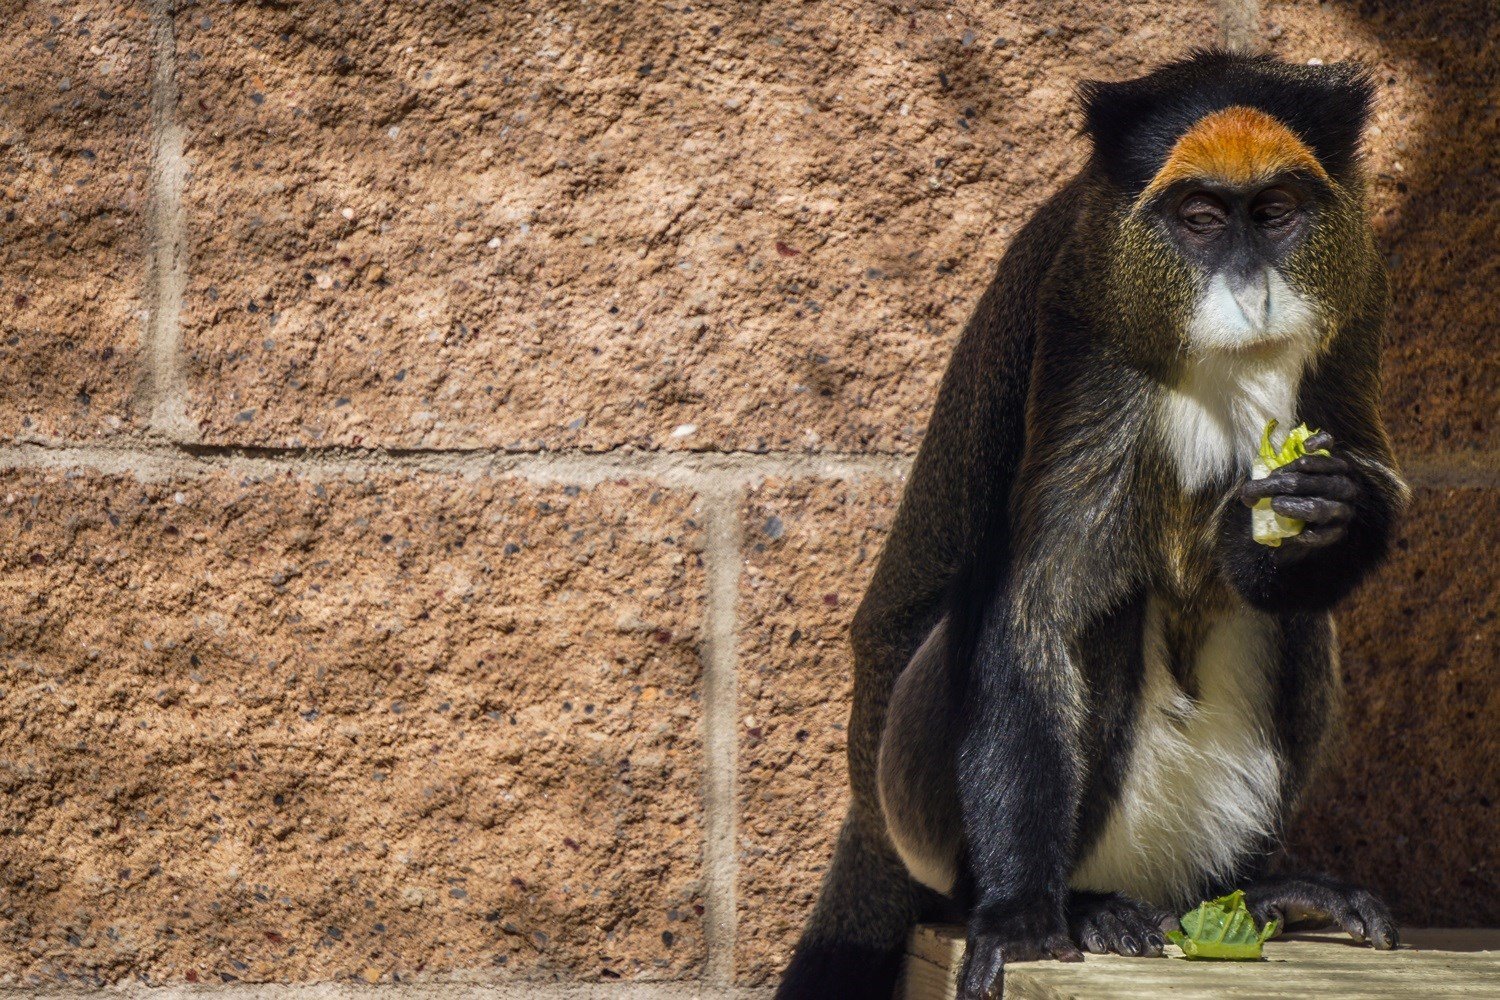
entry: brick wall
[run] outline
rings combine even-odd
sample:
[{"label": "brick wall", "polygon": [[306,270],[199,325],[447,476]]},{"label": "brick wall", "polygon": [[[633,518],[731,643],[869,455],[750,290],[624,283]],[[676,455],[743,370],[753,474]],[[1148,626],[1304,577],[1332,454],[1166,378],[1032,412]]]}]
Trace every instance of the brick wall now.
[{"label": "brick wall", "polygon": [[1342,613],[1352,719],[1345,763],[1295,833],[1302,855],[1381,888],[1408,923],[1500,921],[1496,828],[1497,354],[1496,15],[1486,3],[1199,2],[823,3],[122,3],[7,0],[0,49],[0,560],[0,979],[25,985],[465,978],[497,984],[584,981],[607,997],[752,992],[773,980],[812,898],[843,803],[848,621],[879,549],[952,341],[1016,226],[1082,159],[1069,92],[1082,77],[1122,78],[1220,37],[1295,59],[1363,59],[1382,82],[1371,152],[1376,220],[1395,280],[1386,410],[1418,495],[1394,563]]}]

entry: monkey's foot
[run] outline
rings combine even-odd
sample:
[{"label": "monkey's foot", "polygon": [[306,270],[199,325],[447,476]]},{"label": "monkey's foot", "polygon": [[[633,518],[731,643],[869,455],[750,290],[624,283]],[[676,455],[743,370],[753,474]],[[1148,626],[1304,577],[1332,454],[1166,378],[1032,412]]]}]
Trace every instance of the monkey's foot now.
[{"label": "monkey's foot", "polygon": [[1121,955],[1156,957],[1162,954],[1166,941],[1164,928],[1174,927],[1177,921],[1167,912],[1117,893],[1072,892],[1069,896],[1067,911],[1069,931],[1074,941],[1082,948],[1094,954],[1116,953]]},{"label": "monkey's foot", "polygon": [[1338,926],[1359,941],[1381,950],[1394,949],[1398,943],[1398,930],[1387,906],[1371,893],[1357,886],[1322,875],[1268,877],[1245,887],[1246,904],[1258,923],[1278,918],[1287,929],[1311,929]]},{"label": "monkey's foot", "polygon": [[1053,959],[1064,961],[1082,961],[1082,956],[1064,928],[1054,926],[1056,921],[1035,911],[1004,918],[971,921],[964,963],[959,977],[957,1000],[1000,1000],[1003,994],[1003,969],[1007,963]]}]

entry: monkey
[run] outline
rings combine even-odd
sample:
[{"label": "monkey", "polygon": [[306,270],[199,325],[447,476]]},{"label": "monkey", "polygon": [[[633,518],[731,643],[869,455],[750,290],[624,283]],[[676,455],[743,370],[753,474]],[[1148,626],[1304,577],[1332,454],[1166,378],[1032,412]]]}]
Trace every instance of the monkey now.
[{"label": "monkey", "polygon": [[[1324,874],[1277,874],[1286,825],[1339,745],[1342,714],[1334,607],[1383,560],[1409,498],[1378,409],[1387,279],[1368,218],[1361,148],[1375,93],[1367,72],[1352,64],[1302,65],[1206,49],[1125,82],[1084,82],[1079,92],[1088,159],[1014,237],[957,342],[880,558],[850,628],[855,667],[847,752],[852,799],[815,907],[778,989],[779,999],[891,997],[909,929],[918,921],[949,920],[967,925],[959,997],[998,997],[1006,963],[1045,958],[1081,960],[1083,951],[1158,957],[1175,916],[1202,899],[1241,887],[1256,920],[1339,928],[1380,950],[1397,946],[1397,930],[1387,906],[1370,892]],[[1306,455],[1258,480],[1250,475],[1260,436],[1270,420],[1318,429]],[[1250,508],[1261,499],[1305,527],[1275,548],[1253,540]]]}]

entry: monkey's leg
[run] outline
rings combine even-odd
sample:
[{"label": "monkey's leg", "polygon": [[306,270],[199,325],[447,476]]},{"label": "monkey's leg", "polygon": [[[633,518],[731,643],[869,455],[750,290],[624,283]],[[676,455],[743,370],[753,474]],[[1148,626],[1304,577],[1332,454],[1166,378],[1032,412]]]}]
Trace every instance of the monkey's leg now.
[{"label": "monkey's leg", "polygon": [[[856,676],[854,704],[849,726],[851,805],[816,905],[776,995],[781,1000],[841,997],[889,1000],[895,988],[908,935],[913,924],[942,915],[946,904],[940,895],[914,882],[892,845],[879,802],[877,779],[879,746],[893,687],[921,638],[921,632],[894,641],[857,619],[855,630]],[[876,622],[890,620],[882,614]]]},{"label": "monkey's leg", "polygon": [[889,838],[914,879],[939,893],[953,894],[958,877],[963,849],[962,817],[954,775],[957,736],[954,725],[950,671],[946,659],[948,636],[946,618],[934,628],[895,682],[878,751],[878,795]]},{"label": "monkey's leg", "polygon": [[1338,926],[1356,939],[1380,950],[1394,949],[1398,944],[1398,930],[1389,910],[1381,900],[1363,888],[1320,874],[1295,876],[1270,876],[1251,883],[1245,889],[1247,905],[1258,923],[1277,918],[1289,929],[1309,929]]},{"label": "monkey's leg", "polygon": [[[1330,756],[1340,728],[1340,683],[1337,667],[1337,639],[1331,618],[1326,614],[1283,616],[1284,654],[1276,713],[1278,732],[1288,766],[1286,777],[1287,813],[1291,812],[1323,760]],[[1281,919],[1285,927],[1296,929],[1336,926],[1380,950],[1397,947],[1398,930],[1385,903],[1362,888],[1322,874],[1301,875],[1267,874],[1263,860],[1241,871],[1247,904],[1258,921]],[[1234,887],[1232,882],[1222,887],[1225,892]]]}]

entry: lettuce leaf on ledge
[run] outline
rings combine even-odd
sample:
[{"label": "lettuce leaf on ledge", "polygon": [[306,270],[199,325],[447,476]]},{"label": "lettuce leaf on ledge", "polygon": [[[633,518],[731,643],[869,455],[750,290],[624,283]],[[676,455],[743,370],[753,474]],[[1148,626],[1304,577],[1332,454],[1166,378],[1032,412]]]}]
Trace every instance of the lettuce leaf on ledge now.
[{"label": "lettuce leaf on ledge", "polygon": [[1197,960],[1261,960],[1264,942],[1279,932],[1281,923],[1274,919],[1258,930],[1253,917],[1245,905],[1243,891],[1237,890],[1228,895],[1201,903],[1196,909],[1181,917],[1181,930],[1168,932],[1168,938],[1182,950],[1186,958]]}]

